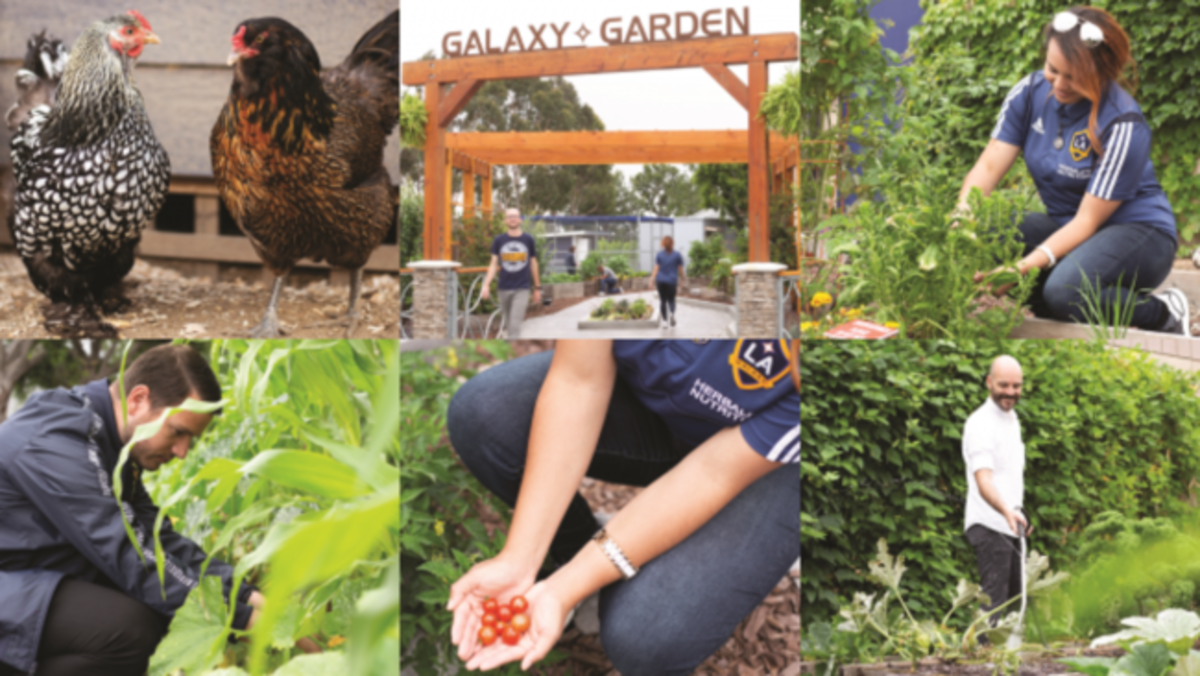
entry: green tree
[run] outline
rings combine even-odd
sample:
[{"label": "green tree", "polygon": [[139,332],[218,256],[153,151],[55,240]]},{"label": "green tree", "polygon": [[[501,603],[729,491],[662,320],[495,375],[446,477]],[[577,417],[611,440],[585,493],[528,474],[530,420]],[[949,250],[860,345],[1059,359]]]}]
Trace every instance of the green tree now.
[{"label": "green tree", "polygon": [[631,179],[631,197],[637,213],[651,213],[660,217],[688,215],[700,210],[700,199],[698,191],[689,174],[675,166],[666,164],[648,164]]},{"label": "green tree", "polygon": [[[479,90],[453,125],[457,130],[498,132],[604,130],[604,124],[591,107],[581,102],[575,88],[562,77],[490,81]],[[497,203],[518,208],[524,213],[606,214],[613,212],[616,201],[618,181],[610,165],[565,166],[551,165],[519,166],[511,165],[495,171],[493,185]]]}]

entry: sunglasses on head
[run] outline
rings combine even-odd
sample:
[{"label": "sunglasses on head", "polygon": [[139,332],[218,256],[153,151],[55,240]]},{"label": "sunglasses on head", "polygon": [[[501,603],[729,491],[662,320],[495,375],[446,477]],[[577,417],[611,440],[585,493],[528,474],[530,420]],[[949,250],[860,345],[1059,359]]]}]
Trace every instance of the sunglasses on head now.
[{"label": "sunglasses on head", "polygon": [[1056,32],[1065,33],[1082,24],[1080,31],[1080,39],[1089,47],[1093,47],[1105,41],[1102,30],[1092,22],[1083,19],[1072,12],[1065,11],[1057,14],[1052,23],[1052,27]]}]

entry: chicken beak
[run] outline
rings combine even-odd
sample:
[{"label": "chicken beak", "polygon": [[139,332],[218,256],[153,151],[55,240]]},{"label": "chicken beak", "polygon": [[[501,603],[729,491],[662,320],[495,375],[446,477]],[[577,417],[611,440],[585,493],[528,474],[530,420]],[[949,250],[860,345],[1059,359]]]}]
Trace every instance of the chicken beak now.
[{"label": "chicken beak", "polygon": [[235,50],[231,51],[227,58],[227,66],[234,66],[241,58],[241,54]]},{"label": "chicken beak", "polygon": [[147,44],[161,44],[160,38],[154,33],[150,31],[146,31],[144,38],[144,42]]}]

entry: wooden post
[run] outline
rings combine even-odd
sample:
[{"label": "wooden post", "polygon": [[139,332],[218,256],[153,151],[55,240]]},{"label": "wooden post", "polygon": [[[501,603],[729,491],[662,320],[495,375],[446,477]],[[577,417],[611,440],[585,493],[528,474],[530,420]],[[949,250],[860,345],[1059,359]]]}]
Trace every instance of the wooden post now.
[{"label": "wooden post", "polygon": [[468,219],[474,217],[475,205],[475,182],[474,163],[472,160],[469,167],[463,171],[463,219]]},{"label": "wooden post", "polygon": [[445,198],[445,220],[444,243],[447,261],[453,256],[452,241],[453,206],[452,197],[453,176],[452,150],[446,148],[445,155],[445,167],[444,182],[445,188],[444,192]]},{"label": "wooden post", "polygon": [[447,163],[444,130],[438,123],[439,117],[438,112],[442,83],[432,79],[425,83],[425,102],[427,117],[424,163],[425,174],[424,181],[426,188],[424,192],[424,260],[449,260],[450,252],[446,244],[448,236],[449,224],[444,221],[448,200],[442,190],[436,189],[444,179]]},{"label": "wooden post", "polygon": [[759,116],[759,108],[768,83],[767,62],[761,59],[748,63],[748,86],[750,101],[748,145],[748,199],[749,263],[770,262],[769,239],[769,158],[768,137],[764,121]]},{"label": "wooden post", "polygon": [[482,209],[484,217],[490,222],[492,217],[493,204],[492,201],[492,169],[489,165],[488,171],[483,174],[482,185]]}]

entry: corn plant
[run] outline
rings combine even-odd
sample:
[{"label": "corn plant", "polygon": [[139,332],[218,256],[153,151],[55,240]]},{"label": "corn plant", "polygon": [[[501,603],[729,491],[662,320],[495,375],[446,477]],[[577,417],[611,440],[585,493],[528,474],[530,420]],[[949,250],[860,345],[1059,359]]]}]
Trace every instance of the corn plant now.
[{"label": "corn plant", "polygon": [[[188,402],[182,410],[222,409],[198,444],[185,459],[147,476],[147,487],[162,512],[154,528],[155,549],[160,553],[159,530],[165,517],[210,553],[235,565],[235,588],[246,580],[259,586],[267,603],[251,632],[231,631],[232,612],[223,599],[218,578],[205,578],[175,615],[168,634],[151,660],[150,675],[215,675],[398,674],[399,632],[399,363],[396,344],[389,341],[213,341],[210,360],[222,384],[225,400],[212,406]],[[321,654],[293,656],[296,640],[311,636],[327,651]],[[143,426],[121,453],[122,464],[135,440],[154,433],[171,410],[155,424]],[[232,633],[250,641],[230,648],[227,638]],[[164,557],[157,556],[160,577]]]}]

